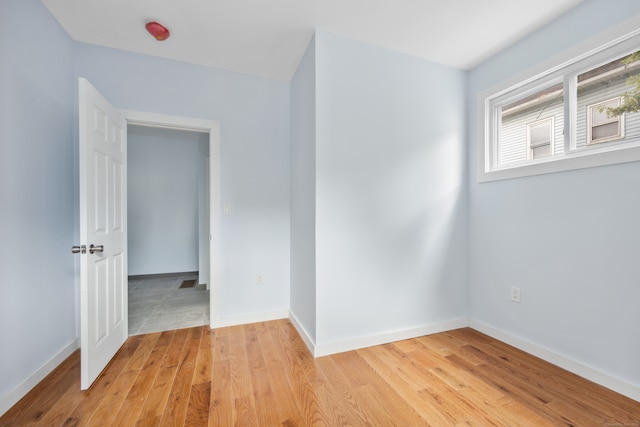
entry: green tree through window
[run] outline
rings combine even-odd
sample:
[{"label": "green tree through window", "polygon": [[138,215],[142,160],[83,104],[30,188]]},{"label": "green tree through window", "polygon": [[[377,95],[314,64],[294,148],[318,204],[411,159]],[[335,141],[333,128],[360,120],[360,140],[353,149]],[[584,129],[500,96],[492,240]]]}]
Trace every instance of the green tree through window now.
[{"label": "green tree through window", "polygon": [[[626,91],[622,96],[622,102],[620,106],[612,108],[608,107],[606,108],[608,117],[612,117],[619,116],[626,112],[629,113],[634,113],[640,111],[640,74],[635,74],[627,77],[627,84],[634,87],[631,91]],[[629,65],[639,60],[640,60],[640,51],[636,51],[622,61],[625,65]]]}]

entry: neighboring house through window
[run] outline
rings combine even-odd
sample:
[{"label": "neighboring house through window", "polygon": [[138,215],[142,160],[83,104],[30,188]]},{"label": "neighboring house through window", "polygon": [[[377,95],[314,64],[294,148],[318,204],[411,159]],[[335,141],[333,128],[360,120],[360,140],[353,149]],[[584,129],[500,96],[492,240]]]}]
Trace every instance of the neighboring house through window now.
[{"label": "neighboring house through window", "polygon": [[587,144],[593,144],[618,140],[624,138],[624,114],[617,116],[608,114],[607,109],[619,107],[621,104],[621,97],[616,98],[587,106],[587,130],[588,134]]},{"label": "neighboring house through window", "polygon": [[537,159],[552,156],[553,154],[553,146],[554,118],[550,117],[545,119],[527,124],[527,134],[529,157],[531,159]]}]

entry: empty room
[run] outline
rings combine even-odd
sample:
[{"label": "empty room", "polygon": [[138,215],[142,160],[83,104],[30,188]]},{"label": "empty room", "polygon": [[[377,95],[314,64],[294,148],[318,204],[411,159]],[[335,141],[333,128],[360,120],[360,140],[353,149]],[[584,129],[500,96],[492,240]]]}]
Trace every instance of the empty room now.
[{"label": "empty room", "polygon": [[[0,0],[0,426],[33,425],[313,425],[640,426],[640,225],[640,3],[634,0],[363,1],[213,0],[208,2]],[[141,316],[128,311],[144,298],[129,295],[130,277],[189,272],[206,295],[197,321],[145,331]],[[141,149],[149,134],[176,135],[191,152],[165,151],[160,167],[155,151]],[[183,298],[178,287],[166,300]],[[189,229],[186,245],[176,233]],[[163,223],[160,213],[178,212]],[[192,183],[175,190],[186,175]]]}]

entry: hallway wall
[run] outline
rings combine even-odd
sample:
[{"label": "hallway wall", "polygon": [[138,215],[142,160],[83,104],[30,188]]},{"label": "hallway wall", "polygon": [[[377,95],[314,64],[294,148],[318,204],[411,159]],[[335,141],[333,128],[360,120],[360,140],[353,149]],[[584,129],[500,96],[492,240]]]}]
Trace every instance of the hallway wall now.
[{"label": "hallway wall", "polygon": [[204,133],[128,125],[128,250],[129,276],[199,271],[199,189],[205,186],[204,175],[200,170],[203,166],[202,158],[208,153],[209,135]]}]

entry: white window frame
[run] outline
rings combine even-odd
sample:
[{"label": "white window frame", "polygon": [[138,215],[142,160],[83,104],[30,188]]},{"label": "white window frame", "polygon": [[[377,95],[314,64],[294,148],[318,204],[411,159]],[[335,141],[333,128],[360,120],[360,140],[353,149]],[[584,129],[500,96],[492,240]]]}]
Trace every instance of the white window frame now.
[{"label": "white window frame", "polygon": [[[640,139],[609,144],[590,144],[583,148],[576,148],[576,136],[577,75],[640,49],[640,17],[626,22],[618,27],[548,61],[532,70],[479,94],[478,103],[477,182],[484,182],[613,164],[640,161]],[[498,165],[497,160],[497,137],[501,120],[500,111],[502,107],[536,92],[552,86],[563,82],[565,103],[564,124],[564,141],[555,141],[556,144],[564,143],[564,154],[505,165]]]},{"label": "white window frame", "polygon": [[592,114],[594,109],[598,109],[613,101],[618,101],[618,108],[622,102],[622,96],[612,98],[598,102],[587,106],[587,145],[599,144],[624,139],[625,135],[625,118],[626,114],[623,114],[609,118],[605,123],[599,123],[595,126],[600,126],[605,124],[618,123],[618,131],[616,135],[596,140],[594,140],[592,135],[594,126],[593,121],[593,116]]},{"label": "white window frame", "polygon": [[548,157],[554,156],[555,152],[554,144],[555,124],[555,119],[553,116],[538,120],[533,122],[527,123],[527,156],[529,160],[533,160],[533,149],[548,144],[542,144],[532,148],[531,141],[531,128],[538,125],[545,123],[549,123],[549,130],[550,134],[549,143],[549,147],[550,153]]}]

